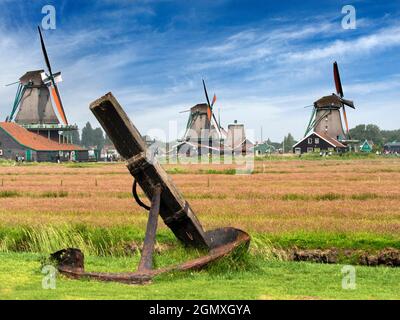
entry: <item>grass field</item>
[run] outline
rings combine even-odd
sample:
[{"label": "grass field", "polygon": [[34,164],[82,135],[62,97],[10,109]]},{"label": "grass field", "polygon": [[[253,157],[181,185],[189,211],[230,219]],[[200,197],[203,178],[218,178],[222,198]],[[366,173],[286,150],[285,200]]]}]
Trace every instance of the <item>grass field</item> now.
[{"label": "grass field", "polygon": [[[0,298],[5,299],[307,299],[400,299],[400,269],[381,267],[376,268],[366,267],[356,267],[357,285],[355,290],[342,290],[342,265],[329,265],[295,262],[268,261],[260,259],[251,259],[246,267],[240,270],[227,270],[225,266],[220,266],[198,272],[164,275],[156,278],[153,284],[142,286],[132,286],[114,283],[103,283],[82,280],[78,281],[57,277],[56,289],[42,289],[42,281],[43,275],[40,271],[37,254],[11,253],[9,254],[0,254]],[[98,271],[131,271],[136,259],[108,257],[90,257],[87,262],[90,269]]]},{"label": "grass field", "polygon": [[[222,226],[232,226],[248,231],[252,237],[250,253],[246,260],[219,264],[204,271],[164,276],[155,279],[154,283],[143,287],[69,280],[59,277],[56,290],[41,289],[40,257],[67,246],[81,247],[88,258],[86,265],[96,271],[134,270],[140,255],[139,249],[146,225],[147,213],[135,204],[130,193],[132,179],[123,164],[71,164],[55,165],[45,164],[16,166],[11,163],[1,164],[0,172],[0,298],[188,298],[238,298],[259,299],[292,298],[296,299],[329,298],[400,298],[400,274],[397,268],[357,266],[357,290],[345,290],[341,288],[341,265],[328,265],[285,261],[283,250],[289,248],[331,248],[354,249],[372,252],[386,248],[400,248],[400,160],[374,157],[355,159],[314,159],[276,158],[256,161],[253,175],[235,175],[234,165],[169,165],[165,166],[207,230]],[[186,253],[166,227],[160,222],[157,244],[159,265],[186,260]],[[207,289],[193,290],[193,285]]]}]

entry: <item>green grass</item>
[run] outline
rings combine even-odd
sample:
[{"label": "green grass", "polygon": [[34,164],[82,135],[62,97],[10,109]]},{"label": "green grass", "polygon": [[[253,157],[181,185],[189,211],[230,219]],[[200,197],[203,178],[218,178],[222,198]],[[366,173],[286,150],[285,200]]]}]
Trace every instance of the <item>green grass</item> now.
[{"label": "green grass", "polygon": [[344,199],[345,196],[341,194],[333,193],[325,193],[327,194],[317,195],[316,194],[315,199],[318,201],[331,201]]},{"label": "green grass", "polygon": [[[163,275],[155,278],[152,284],[142,286],[113,283],[107,283],[85,280],[71,280],[59,275],[56,282],[56,289],[42,289],[42,280],[44,275],[40,271],[40,255],[28,253],[0,253],[0,299],[222,299],[381,299],[400,299],[400,269],[381,267],[356,267],[356,290],[344,290],[341,286],[342,280],[341,265],[333,265],[272,261],[260,258],[251,260],[245,268],[230,269],[223,266],[216,270],[211,268],[205,270]],[[85,258],[87,271],[105,271],[112,272],[131,271],[136,268],[137,262],[134,258],[93,257],[89,256]]]},{"label": "green grass", "polygon": [[220,174],[231,175],[235,175],[236,173],[236,169],[225,169],[221,170],[211,169],[203,170],[205,169],[200,169],[198,172],[201,174]]},{"label": "green grass", "polygon": [[359,201],[371,200],[380,199],[397,199],[397,195],[381,195],[374,193],[364,193],[348,195],[344,194],[335,193],[329,192],[331,193],[319,194],[315,195],[305,194],[301,194],[291,193],[278,196],[275,197],[283,201],[332,201],[349,199]]},{"label": "green grass", "polygon": [[63,198],[68,196],[68,191],[46,191],[48,192],[43,192],[39,194],[39,197],[46,198]]},{"label": "green grass", "polygon": [[30,192],[22,192],[14,190],[2,190],[4,191],[0,191],[0,198],[13,198],[20,197],[41,198],[61,198],[68,197],[69,194],[68,191],[48,191],[36,193]]},{"label": "green grass", "polygon": [[17,191],[13,190],[3,190],[5,191],[0,191],[0,198],[12,198],[21,196],[21,193]]}]

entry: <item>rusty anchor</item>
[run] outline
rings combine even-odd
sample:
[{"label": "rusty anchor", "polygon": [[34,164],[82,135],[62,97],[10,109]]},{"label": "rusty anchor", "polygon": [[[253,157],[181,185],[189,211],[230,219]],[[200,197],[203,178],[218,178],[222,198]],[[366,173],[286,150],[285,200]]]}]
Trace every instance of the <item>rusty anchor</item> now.
[{"label": "rusty anchor", "polygon": [[[244,231],[229,227],[208,231],[204,230],[189,204],[183,197],[165,171],[153,156],[148,153],[145,142],[137,129],[132,123],[111,92],[90,104],[91,110],[111,140],[122,157],[127,160],[127,167],[134,179],[132,191],[134,198],[138,204],[149,211],[149,215],[141,257],[137,271],[128,273],[86,272],[84,268],[84,255],[79,249],[73,248],[64,249],[56,252],[50,256],[57,262],[58,271],[68,277],[77,279],[86,278],[103,281],[112,281],[130,284],[142,284],[149,283],[154,276],[167,272],[199,269],[216,260],[228,255],[239,247],[247,249],[250,242],[250,236]],[[159,215],[176,236],[184,245],[207,250],[207,255],[179,264],[153,270],[153,255]],[[139,198],[136,191],[137,183],[151,202],[150,207],[144,204]]]}]

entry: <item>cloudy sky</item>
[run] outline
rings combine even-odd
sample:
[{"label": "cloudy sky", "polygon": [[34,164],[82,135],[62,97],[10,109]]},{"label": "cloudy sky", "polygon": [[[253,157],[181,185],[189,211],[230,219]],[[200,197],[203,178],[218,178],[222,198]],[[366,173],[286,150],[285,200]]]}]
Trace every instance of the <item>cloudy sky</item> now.
[{"label": "cloudy sky", "polygon": [[[216,113],[220,108],[221,122],[225,126],[237,119],[255,132],[255,139],[259,141],[261,126],[265,137],[280,142],[289,131],[298,139],[302,137],[311,112],[311,108],[303,108],[320,97],[334,92],[332,62],[338,60],[346,99],[354,99],[357,109],[348,111],[350,127],[363,123],[374,123],[385,129],[400,129],[400,1],[322,1],[274,1],[200,0],[196,1],[108,0],[64,1],[36,0],[0,0],[0,117],[2,121],[10,112],[16,88],[3,85],[16,81],[25,71],[45,68],[36,27],[43,20],[42,7],[49,4],[56,8],[56,29],[43,31],[53,68],[62,71],[63,77],[60,89],[67,115],[71,122],[83,126],[87,120],[98,126],[88,107],[89,103],[105,93],[112,91],[142,133],[149,133],[163,138],[160,130],[171,128],[168,139],[180,136],[186,124],[188,114],[179,112],[205,100],[200,79],[205,78],[211,95],[215,92],[218,98],[215,108]],[[342,6],[350,4],[356,8],[357,29],[342,29]]]}]

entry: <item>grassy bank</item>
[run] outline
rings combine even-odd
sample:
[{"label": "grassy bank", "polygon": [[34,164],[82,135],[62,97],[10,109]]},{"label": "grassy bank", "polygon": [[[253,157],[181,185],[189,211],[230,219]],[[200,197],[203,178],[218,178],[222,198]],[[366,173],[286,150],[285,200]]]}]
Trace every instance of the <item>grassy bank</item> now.
[{"label": "grassy bank", "polygon": [[[66,247],[74,247],[81,248],[86,254],[98,256],[131,256],[139,253],[143,240],[145,230],[131,226],[97,227],[81,224],[73,225],[63,224],[65,225],[36,227],[22,226],[6,226],[0,227],[0,252],[27,252],[48,254]],[[328,249],[332,248],[362,250],[369,252],[375,252],[382,249],[389,248],[400,249],[400,236],[390,235],[383,235],[368,233],[351,234],[315,232],[313,233],[297,232],[295,233],[279,234],[251,233],[252,240],[250,250],[255,255],[271,256],[274,251],[279,256],[279,251],[293,248],[306,249]],[[172,253],[184,250],[170,230],[165,228],[157,231],[157,251]]]}]

